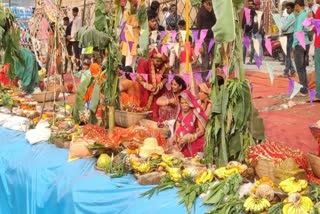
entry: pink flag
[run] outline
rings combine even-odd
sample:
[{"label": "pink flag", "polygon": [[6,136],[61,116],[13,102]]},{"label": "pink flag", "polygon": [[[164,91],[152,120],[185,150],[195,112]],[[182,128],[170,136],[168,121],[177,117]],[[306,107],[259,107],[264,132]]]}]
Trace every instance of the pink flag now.
[{"label": "pink flag", "polygon": [[167,55],[168,44],[167,46],[167,44],[163,44],[161,47],[161,54],[163,54]]},{"label": "pink flag", "polygon": [[203,42],[203,41],[198,40],[195,44],[195,50],[194,50],[196,54],[198,54],[200,50],[201,46]]},{"label": "pink flag", "polygon": [[203,81],[201,74],[201,72],[195,72],[194,75],[195,79],[197,83],[197,84],[201,84]]},{"label": "pink flag", "polygon": [[193,30],[192,33],[193,37],[193,41],[196,42],[198,41],[199,31],[200,30]]},{"label": "pink flag", "polygon": [[228,66],[226,64],[223,68],[223,71],[226,76],[228,76]]},{"label": "pink flag", "polygon": [[200,41],[204,41],[205,38],[207,34],[208,30],[209,29],[202,29],[200,32]]},{"label": "pink flag", "polygon": [[211,78],[212,74],[212,71],[210,70],[207,75],[206,80],[207,81]]},{"label": "pink flag", "polygon": [[244,36],[243,40],[244,46],[247,48],[245,49],[249,49],[250,45],[250,38],[248,36]]},{"label": "pink flag", "polygon": [[294,87],[294,80],[293,80],[290,78],[288,78],[289,83],[288,84],[288,91],[287,92],[288,96],[291,95]]},{"label": "pink flag", "polygon": [[136,74],[134,73],[130,73],[130,78],[131,76],[132,81],[136,81]]},{"label": "pink flag", "polygon": [[134,42],[128,41],[128,44],[130,52],[131,53]]},{"label": "pink flag", "polygon": [[174,77],[174,75],[173,74],[169,74],[168,77],[168,82],[166,83],[166,87],[169,91],[171,88],[171,83]]},{"label": "pink flag", "polygon": [[172,40],[172,42],[175,42],[176,41],[176,37],[177,33],[175,30],[171,30],[173,31],[170,31]]},{"label": "pink flag", "polygon": [[189,85],[189,74],[183,74],[183,78],[186,84]]},{"label": "pink flag", "polygon": [[311,105],[312,104],[316,96],[316,91],[312,89],[308,89],[309,97]]},{"label": "pink flag", "polygon": [[148,74],[141,74],[141,75],[144,79],[144,80],[148,82]]},{"label": "pink flag", "polygon": [[260,69],[262,64],[262,60],[260,56],[256,55],[255,60],[257,66],[260,71]]},{"label": "pink flag", "polygon": [[251,19],[251,14],[250,16],[251,10],[251,9],[245,7],[244,10],[246,22],[247,25],[250,25]]},{"label": "pink flag", "polygon": [[308,28],[312,23],[311,22],[312,18],[305,18],[305,19],[302,23],[302,25],[306,28]]},{"label": "pink flag", "polygon": [[208,54],[210,52],[215,42],[215,41],[212,37],[211,39],[208,46]]},{"label": "pink flag", "polygon": [[270,55],[271,57],[272,55],[272,49],[271,42],[270,38],[266,38],[265,41],[265,45],[267,50]]},{"label": "pink flag", "polygon": [[317,34],[319,37],[320,33],[320,20],[318,19],[312,19],[311,22],[314,26],[316,29]]},{"label": "pink flag", "polygon": [[304,31],[302,31],[294,33],[296,34],[297,39],[302,47],[305,49],[306,49],[305,36]]},{"label": "pink flag", "polygon": [[166,34],[166,31],[161,31],[160,34],[160,41],[161,43]]}]

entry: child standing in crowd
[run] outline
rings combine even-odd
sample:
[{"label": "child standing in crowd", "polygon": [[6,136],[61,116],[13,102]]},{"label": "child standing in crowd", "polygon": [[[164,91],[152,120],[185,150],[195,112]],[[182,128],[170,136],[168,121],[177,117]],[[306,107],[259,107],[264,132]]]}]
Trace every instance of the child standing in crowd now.
[{"label": "child standing in crowd", "polygon": [[79,78],[80,78],[80,82],[82,82],[86,79],[91,77],[90,67],[91,63],[92,62],[88,59],[85,59],[83,62],[82,70],[79,71],[75,73],[75,76]]}]

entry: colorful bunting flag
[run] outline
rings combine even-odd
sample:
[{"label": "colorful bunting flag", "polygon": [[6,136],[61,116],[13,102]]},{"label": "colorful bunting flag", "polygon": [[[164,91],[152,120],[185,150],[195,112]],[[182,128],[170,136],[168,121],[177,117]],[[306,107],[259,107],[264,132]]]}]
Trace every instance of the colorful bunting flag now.
[{"label": "colorful bunting flag", "polygon": [[319,37],[320,33],[320,19],[312,19],[311,22],[314,26],[316,29],[317,34]]},{"label": "colorful bunting flag", "polygon": [[130,73],[130,78],[133,80],[131,81],[136,81],[136,74],[134,73]]},{"label": "colorful bunting flag", "polygon": [[247,48],[245,49],[249,49],[250,45],[250,38],[248,36],[244,36],[243,39],[244,46]]},{"label": "colorful bunting flag", "polygon": [[251,9],[245,7],[244,10],[245,15],[246,25],[250,25],[251,19],[251,14],[250,16],[251,10]]},{"label": "colorful bunting flag", "polygon": [[160,41],[162,42],[166,34],[166,31],[161,31],[160,34]]},{"label": "colorful bunting flag", "polygon": [[197,40],[198,42],[199,30],[193,30],[192,32],[193,38],[193,40],[196,44]]},{"label": "colorful bunting flag", "polygon": [[226,65],[224,66],[223,67],[223,71],[226,76],[228,76],[228,66]]},{"label": "colorful bunting flag", "polygon": [[286,56],[287,54],[287,47],[286,49],[287,45],[287,37],[286,36],[283,36],[279,37],[279,39],[282,49],[285,54]]},{"label": "colorful bunting flag", "polygon": [[255,61],[258,68],[260,70],[262,63],[262,58],[260,56],[256,55],[255,57]]},{"label": "colorful bunting flag", "polygon": [[274,74],[273,67],[268,63],[266,63],[268,72],[269,74],[270,81],[273,86],[274,80]]},{"label": "colorful bunting flag", "polygon": [[260,56],[263,54],[261,53],[260,52],[260,41],[258,39],[254,38],[252,38],[254,49],[257,55]]},{"label": "colorful bunting flag", "polygon": [[207,75],[206,80],[207,81],[211,78],[212,74],[212,71],[210,70]]},{"label": "colorful bunting flag", "polygon": [[131,52],[133,47],[134,42],[130,41],[128,41],[128,43],[130,54],[131,56]]},{"label": "colorful bunting flag", "polygon": [[294,82],[294,85],[292,93],[290,97],[290,99],[294,98],[300,91],[301,87],[302,89],[303,87],[304,86],[296,82]]},{"label": "colorful bunting flag", "polygon": [[258,10],[255,11],[257,15],[257,20],[258,18],[257,22],[258,20],[258,29],[260,29],[262,18],[263,12]]},{"label": "colorful bunting flag", "polygon": [[202,29],[200,32],[200,41],[204,41],[205,38],[207,34],[208,30],[209,29]]},{"label": "colorful bunting flag", "polygon": [[195,79],[197,83],[197,84],[201,84],[203,81],[202,77],[201,72],[195,72],[194,75]]},{"label": "colorful bunting flag", "polygon": [[170,31],[172,43],[173,42],[177,41],[176,40],[177,32],[175,30],[171,30],[173,31]]},{"label": "colorful bunting flag", "polygon": [[288,96],[292,94],[294,86],[294,80],[293,80],[290,78],[288,78],[289,83],[288,84],[288,91],[287,92]]},{"label": "colorful bunting flag", "polygon": [[265,46],[267,50],[271,57],[272,55],[272,47],[270,38],[266,38],[265,41]]},{"label": "colorful bunting flag", "polygon": [[308,28],[312,23],[311,22],[312,18],[306,18],[302,23],[302,25],[306,28]]},{"label": "colorful bunting flag", "polygon": [[214,45],[215,41],[212,37],[211,39],[208,46],[208,54],[210,52]]},{"label": "colorful bunting flag", "polygon": [[302,31],[294,33],[296,34],[297,39],[302,47],[305,49],[306,49],[305,36],[305,35],[304,31]]},{"label": "colorful bunting flag", "polygon": [[186,31],[184,30],[180,31],[179,31],[181,35],[183,43],[185,43],[186,39]]},{"label": "colorful bunting flag", "polygon": [[310,103],[312,104],[315,99],[316,95],[316,91],[312,89],[308,89]]},{"label": "colorful bunting flag", "polygon": [[189,74],[183,74],[183,78],[186,84],[189,85]]}]

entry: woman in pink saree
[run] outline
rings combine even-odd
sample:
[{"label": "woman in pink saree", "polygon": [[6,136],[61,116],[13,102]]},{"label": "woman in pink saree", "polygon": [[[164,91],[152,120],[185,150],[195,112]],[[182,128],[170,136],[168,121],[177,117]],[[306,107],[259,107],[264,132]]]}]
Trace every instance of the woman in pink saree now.
[{"label": "woman in pink saree", "polygon": [[179,95],[180,105],[179,113],[175,125],[175,133],[174,140],[178,147],[185,157],[191,157],[195,156],[198,152],[203,152],[204,142],[204,138],[205,128],[207,120],[207,116],[205,115],[204,111],[198,103],[196,99],[189,90],[185,90]]}]

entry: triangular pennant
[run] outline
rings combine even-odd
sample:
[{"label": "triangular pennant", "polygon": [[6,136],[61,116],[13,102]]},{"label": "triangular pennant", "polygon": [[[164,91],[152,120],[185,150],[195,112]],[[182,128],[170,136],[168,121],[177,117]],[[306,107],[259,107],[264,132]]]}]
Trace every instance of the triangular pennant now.
[{"label": "triangular pennant", "polygon": [[257,22],[258,20],[258,29],[260,29],[261,23],[263,12],[261,11],[255,10],[257,11],[255,11],[257,15],[257,20],[258,18]]},{"label": "triangular pennant", "polygon": [[133,27],[132,26],[127,24],[126,27],[127,27],[129,34],[130,32],[131,37],[134,37],[133,31]]},{"label": "triangular pennant", "polygon": [[288,87],[287,94],[288,96],[291,95],[294,87],[294,80],[293,80],[290,78],[288,78],[289,83],[288,81]]},{"label": "triangular pennant", "polygon": [[279,39],[282,49],[285,54],[286,56],[287,54],[287,47],[286,49],[287,45],[287,37],[286,36],[283,36],[279,37]]},{"label": "triangular pennant", "polygon": [[319,37],[320,33],[320,20],[318,19],[312,19],[311,22],[314,26],[316,29],[317,34]]},{"label": "triangular pennant", "polygon": [[308,28],[312,23],[311,22],[312,18],[305,18],[305,19],[302,23],[302,25],[306,28]]},{"label": "triangular pennant", "polygon": [[175,42],[177,43],[174,43],[174,49],[176,56],[179,56],[179,51],[180,47],[179,43]]},{"label": "triangular pennant", "polygon": [[126,42],[126,39],[124,30],[122,30],[120,34],[120,41],[125,42]]},{"label": "triangular pennant", "polygon": [[261,45],[259,40],[255,38],[252,38],[254,49],[258,56],[261,56],[262,53],[260,53],[260,45]]},{"label": "triangular pennant", "polygon": [[180,32],[183,43],[185,43],[186,39],[186,31],[185,30],[181,30]]},{"label": "triangular pennant", "polygon": [[165,31],[165,35],[162,41],[162,44],[168,43],[168,42],[169,38],[168,40],[170,33],[167,31]]},{"label": "triangular pennant", "polygon": [[198,41],[199,31],[200,30],[194,30],[192,31],[193,41],[196,42]]},{"label": "triangular pennant", "polygon": [[136,81],[136,74],[134,73],[130,73],[130,78],[131,76],[132,81]]},{"label": "triangular pennant", "polygon": [[141,75],[144,79],[147,83],[148,81],[148,74],[141,74]]},{"label": "triangular pennant", "polygon": [[212,71],[210,70],[207,75],[206,80],[207,81],[211,78],[212,74]]},{"label": "triangular pennant", "polygon": [[305,35],[304,31],[299,31],[301,32],[296,32],[295,34],[297,39],[302,47],[305,49],[306,49],[305,36]]},{"label": "triangular pennant", "polygon": [[125,75],[125,71],[121,70],[119,70],[119,74],[120,72],[121,76],[124,76]]},{"label": "triangular pennant", "polygon": [[195,43],[195,50],[194,50],[196,55],[198,55],[200,53],[200,49],[202,45],[203,41],[199,40]]},{"label": "triangular pennant", "polygon": [[270,81],[273,86],[274,80],[274,74],[273,67],[268,63],[266,63],[268,72],[269,74]]},{"label": "triangular pennant", "polygon": [[294,85],[292,93],[290,97],[290,99],[294,98],[300,91],[301,87],[302,89],[303,87],[304,86],[296,82],[294,82]]},{"label": "triangular pennant", "polygon": [[255,57],[255,61],[258,68],[260,70],[262,63],[262,58],[260,56],[256,55]]},{"label": "triangular pennant", "polygon": [[200,41],[204,41],[205,38],[207,34],[208,30],[209,29],[202,29],[200,32]]},{"label": "triangular pennant", "polygon": [[272,55],[272,50],[271,39],[270,38],[266,38],[265,41],[265,46],[267,50],[270,55],[271,57]]},{"label": "triangular pennant", "polygon": [[189,85],[189,81],[190,83],[189,78],[189,74],[183,74],[183,78],[186,84]]},{"label": "triangular pennant", "polygon": [[312,89],[308,89],[310,103],[312,104],[316,96],[316,91]]},{"label": "triangular pennant", "polygon": [[161,54],[163,54],[167,55],[168,45],[169,44],[163,44],[161,47]]},{"label": "triangular pennant", "polygon": [[133,47],[134,42],[128,41],[128,44],[130,53],[130,55]]},{"label": "triangular pennant", "polygon": [[250,45],[250,38],[248,36],[244,36],[243,39],[244,46],[247,48],[245,49],[249,49]]},{"label": "triangular pennant", "polygon": [[153,31],[152,30],[151,35],[150,37],[153,42],[156,42],[157,40],[158,32],[157,31]]},{"label": "triangular pennant", "polygon": [[251,17],[250,12],[251,14],[251,9],[245,7],[244,10],[245,17],[246,25],[250,25],[251,21]]},{"label": "triangular pennant", "polygon": [[213,46],[215,42],[215,41],[212,37],[211,39],[208,46],[208,54],[210,52],[213,47]]},{"label": "triangular pennant", "polygon": [[171,37],[171,41],[174,42],[176,41],[177,32],[175,30],[171,30],[173,31],[170,31]]},{"label": "triangular pennant", "polygon": [[162,42],[166,34],[166,31],[161,31],[160,34],[160,41]]},{"label": "triangular pennant", "polygon": [[201,84],[203,81],[202,77],[201,72],[195,72],[194,75],[195,79],[197,84]]}]

